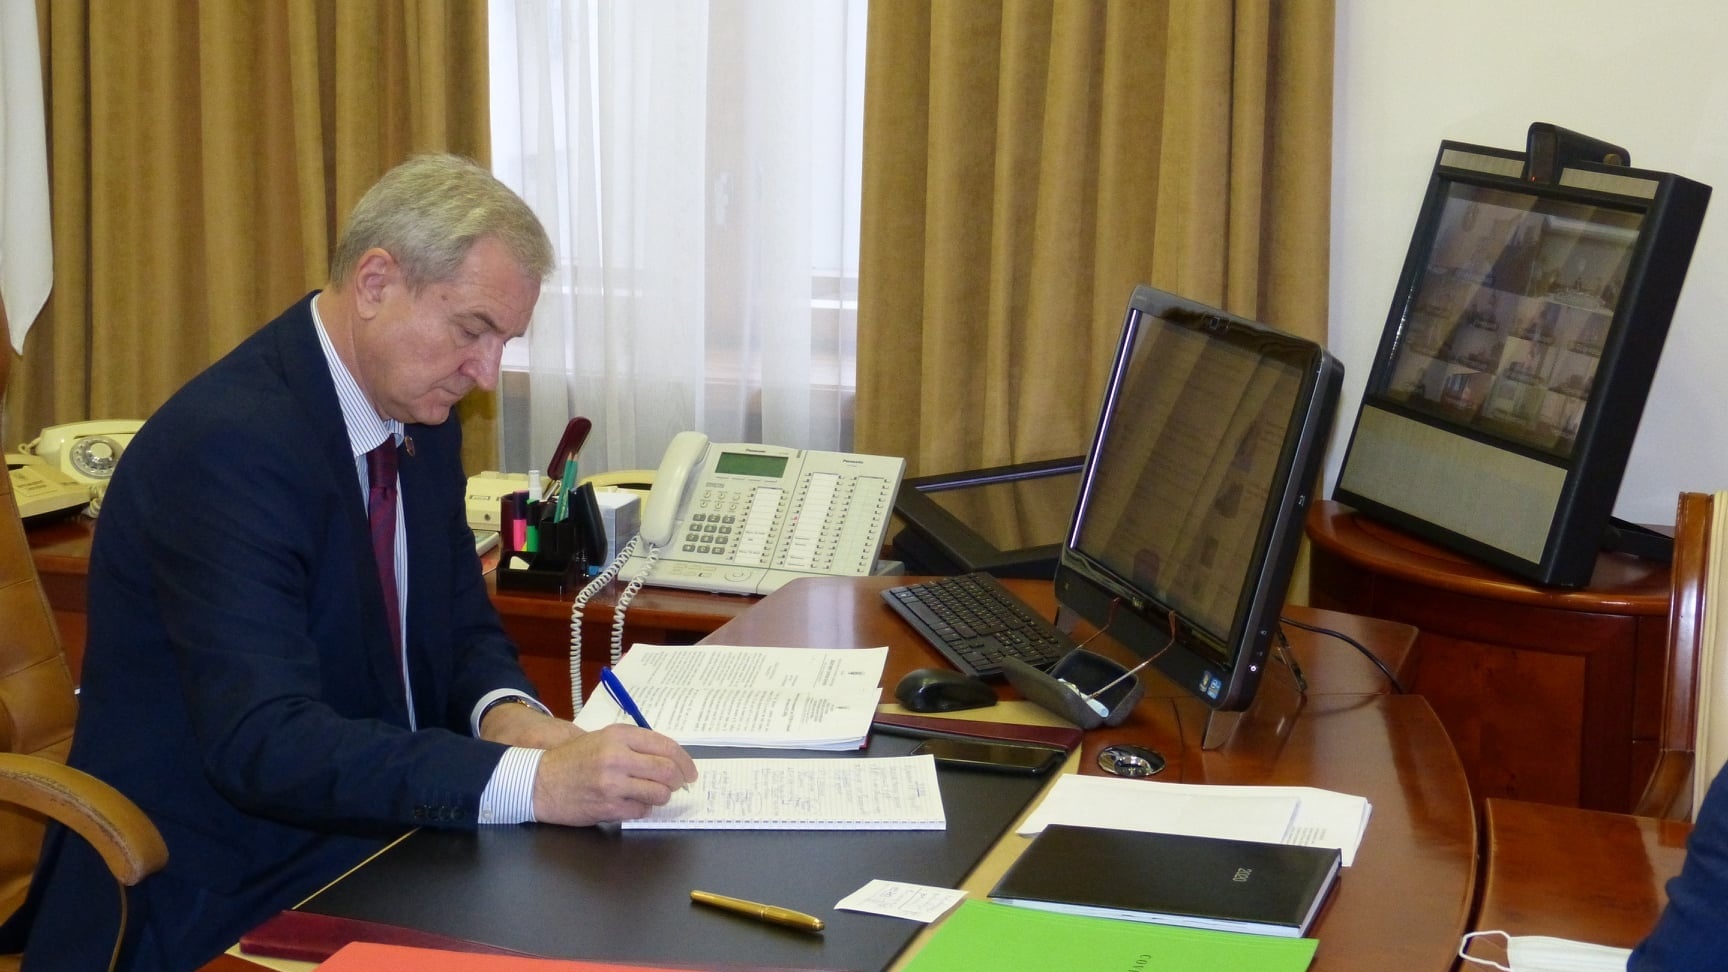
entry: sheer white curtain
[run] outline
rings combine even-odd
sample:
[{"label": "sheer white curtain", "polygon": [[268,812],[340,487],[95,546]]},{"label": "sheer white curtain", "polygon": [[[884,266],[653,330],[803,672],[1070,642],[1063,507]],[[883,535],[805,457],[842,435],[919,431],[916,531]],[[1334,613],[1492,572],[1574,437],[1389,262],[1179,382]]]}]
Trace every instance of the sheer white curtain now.
[{"label": "sheer white curtain", "polygon": [[571,415],[587,415],[595,427],[582,456],[582,472],[653,467],[674,433],[695,428],[720,441],[757,441],[804,448],[845,449],[851,444],[865,3],[850,0],[492,0],[493,161],[500,178],[518,189],[545,222],[560,257],[560,269],[544,290],[528,335],[505,360],[528,373],[527,409],[504,402],[506,469],[543,465]]}]

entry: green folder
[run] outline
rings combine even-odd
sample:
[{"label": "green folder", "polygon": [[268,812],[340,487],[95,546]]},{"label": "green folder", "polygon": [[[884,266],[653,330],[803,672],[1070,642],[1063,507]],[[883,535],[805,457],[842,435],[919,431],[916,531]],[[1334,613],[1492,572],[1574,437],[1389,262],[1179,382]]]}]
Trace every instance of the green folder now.
[{"label": "green folder", "polygon": [[1072,915],[971,900],[962,903],[937,929],[906,966],[906,972],[1046,972],[1054,968],[1084,972],[1274,972],[1302,972],[1310,966],[1318,940],[1192,929],[1133,921]]}]

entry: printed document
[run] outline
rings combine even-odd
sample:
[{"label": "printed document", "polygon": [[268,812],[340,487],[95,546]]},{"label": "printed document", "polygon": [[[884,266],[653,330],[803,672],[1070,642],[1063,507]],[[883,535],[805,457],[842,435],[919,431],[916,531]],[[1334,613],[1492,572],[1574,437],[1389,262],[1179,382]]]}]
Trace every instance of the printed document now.
[{"label": "printed document", "polygon": [[623,821],[623,829],[945,830],[945,815],[933,757],[922,755],[901,757],[755,758],[696,759],[698,781],[675,793],[666,805],[653,808],[644,818]]},{"label": "printed document", "polygon": [[[613,670],[652,728],[687,746],[727,746],[848,750],[862,748],[879,701],[887,648],[841,649],[723,646],[664,646],[640,644],[631,648]],[[604,689],[594,689],[574,722],[584,729],[593,730],[630,719]]]},{"label": "printed document", "polygon": [[1066,775],[1059,777],[1019,829],[1020,834],[1033,835],[1052,823],[1094,827],[1182,834],[1339,848],[1344,866],[1351,866],[1372,810],[1366,798],[1312,787],[1166,783],[1144,780]]}]

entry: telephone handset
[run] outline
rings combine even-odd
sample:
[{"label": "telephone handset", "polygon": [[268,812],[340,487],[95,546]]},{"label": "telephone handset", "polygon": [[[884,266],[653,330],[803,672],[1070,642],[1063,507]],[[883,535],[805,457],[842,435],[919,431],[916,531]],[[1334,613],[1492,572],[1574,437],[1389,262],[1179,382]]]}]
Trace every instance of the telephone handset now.
[{"label": "telephone handset", "polygon": [[706,452],[710,441],[701,432],[687,431],[677,434],[667,448],[652,483],[649,500],[660,500],[644,506],[639,534],[645,543],[663,548],[670,542],[679,510],[683,508],[693,479],[692,474],[697,463]]},{"label": "telephone handset", "polygon": [[663,458],[643,511],[640,538],[648,547],[622,569],[627,579],[645,575],[647,584],[730,593],[765,594],[800,576],[862,576],[873,571],[884,539],[905,462],[900,458],[827,452],[754,444],[718,444],[693,431],[676,435]]}]

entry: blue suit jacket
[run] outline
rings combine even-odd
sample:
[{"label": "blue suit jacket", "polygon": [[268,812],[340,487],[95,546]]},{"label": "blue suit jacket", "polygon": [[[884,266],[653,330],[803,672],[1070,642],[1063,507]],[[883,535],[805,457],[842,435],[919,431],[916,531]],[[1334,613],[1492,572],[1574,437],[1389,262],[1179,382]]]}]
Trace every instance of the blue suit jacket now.
[{"label": "blue suit jacket", "polygon": [[[480,794],[505,748],[470,736],[470,709],[489,690],[511,686],[534,695],[487,595],[465,517],[458,423],[407,427],[414,449],[401,460],[400,487],[408,545],[408,602],[404,619],[419,732],[409,732],[404,692],[394,666],[354,459],[309,309],[310,295],[185,386],[150,419],[130,444],[106,495],[95,534],[89,577],[89,633],[71,763],[113,784],[141,806],[163,832],[170,854],[167,867],[134,893],[133,941],[123,968],[195,968],[263,919],[303,898],[411,825],[475,826]],[[70,969],[77,944],[105,934],[94,909],[114,902],[113,881],[84,842],[55,834],[46,848],[33,889],[40,903],[26,954],[28,964]]]},{"label": "blue suit jacket", "polygon": [[1627,966],[1629,972],[1690,972],[1728,967],[1728,770],[1714,776],[1703,801],[1694,814],[1695,827],[1687,842],[1687,852],[1680,874],[1667,883],[1668,901],[1651,934],[1635,948]]}]

